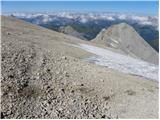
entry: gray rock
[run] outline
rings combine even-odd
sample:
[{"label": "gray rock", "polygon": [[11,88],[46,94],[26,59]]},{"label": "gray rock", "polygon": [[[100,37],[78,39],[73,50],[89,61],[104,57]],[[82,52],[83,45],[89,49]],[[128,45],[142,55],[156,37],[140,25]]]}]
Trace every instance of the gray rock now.
[{"label": "gray rock", "polygon": [[111,48],[123,51],[126,55],[129,55],[133,57],[136,57],[145,61],[150,62],[156,64],[158,64],[158,53],[142,38],[134,29],[134,28],[129,25],[125,23],[121,23],[121,24],[114,25],[110,27],[106,30],[107,29],[104,29],[99,33],[95,39],[93,39],[93,42],[97,42],[95,43],[106,45],[107,47],[111,47]]}]

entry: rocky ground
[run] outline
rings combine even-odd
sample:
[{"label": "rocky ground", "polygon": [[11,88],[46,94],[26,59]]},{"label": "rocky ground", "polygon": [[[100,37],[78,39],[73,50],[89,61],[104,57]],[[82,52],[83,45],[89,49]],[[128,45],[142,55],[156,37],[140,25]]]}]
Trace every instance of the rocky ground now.
[{"label": "rocky ground", "polygon": [[87,52],[75,47],[69,45],[71,44],[80,43],[93,44],[86,41],[82,41],[76,38],[52,31],[12,18],[2,17],[2,29],[1,52],[2,54],[1,63],[2,74],[1,79],[1,117],[6,118],[158,118],[158,83],[141,77],[129,75],[110,69],[90,63],[86,62],[80,59],[92,55],[92,53]]}]

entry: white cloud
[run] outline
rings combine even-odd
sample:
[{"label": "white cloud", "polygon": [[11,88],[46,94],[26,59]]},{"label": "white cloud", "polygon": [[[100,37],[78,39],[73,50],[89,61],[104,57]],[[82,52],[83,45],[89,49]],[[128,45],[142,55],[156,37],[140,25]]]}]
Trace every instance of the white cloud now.
[{"label": "white cloud", "polygon": [[[35,18],[39,16],[41,16],[44,18],[40,21],[39,19],[39,22],[49,22],[53,20],[55,20],[59,17],[63,17],[65,18],[79,20],[79,22],[84,23],[85,23],[91,20],[99,20],[101,19],[108,20],[112,21],[118,19],[125,20],[129,21],[132,20],[132,22],[136,22],[143,25],[151,25],[155,27],[156,29],[158,26],[158,17],[156,16],[147,16],[131,15],[126,14],[110,13],[92,13],[94,12],[86,13],[80,13],[64,12],[55,12],[51,13],[13,13],[11,14],[19,18]],[[8,15],[10,14],[5,14]]]},{"label": "white cloud", "polygon": [[87,19],[83,17],[83,18],[80,19],[81,24],[82,23],[86,23],[88,20]]},{"label": "white cloud", "polygon": [[115,20],[112,16],[108,16],[107,18],[106,16],[107,20],[111,20],[111,21]]},{"label": "white cloud", "polygon": [[126,15],[122,14],[123,15],[119,15],[118,18],[122,20],[126,19]]},{"label": "white cloud", "polygon": [[132,15],[134,16],[131,16],[132,21],[133,20],[142,21],[148,21],[148,17],[138,16]]}]

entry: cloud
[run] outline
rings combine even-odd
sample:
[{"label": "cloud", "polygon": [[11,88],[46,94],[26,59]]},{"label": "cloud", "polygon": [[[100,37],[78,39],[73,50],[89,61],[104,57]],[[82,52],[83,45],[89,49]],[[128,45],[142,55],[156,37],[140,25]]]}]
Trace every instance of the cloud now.
[{"label": "cloud", "polygon": [[[158,17],[156,16],[145,16],[133,15],[113,13],[106,13],[108,12],[102,13],[95,13],[91,12],[85,13],[80,13],[64,12],[55,12],[51,13],[17,13],[5,14],[8,15],[12,15],[18,17],[16,18],[20,18],[35,19],[33,18],[38,19],[39,22],[37,23],[45,23],[50,22],[56,20],[60,18],[62,19],[63,18],[75,20],[79,20],[79,22],[84,23],[88,22],[92,20],[107,20],[111,21],[122,20],[130,21],[143,25],[151,25],[157,28],[158,26]],[[39,20],[41,19],[38,17],[42,17],[43,19]]]}]

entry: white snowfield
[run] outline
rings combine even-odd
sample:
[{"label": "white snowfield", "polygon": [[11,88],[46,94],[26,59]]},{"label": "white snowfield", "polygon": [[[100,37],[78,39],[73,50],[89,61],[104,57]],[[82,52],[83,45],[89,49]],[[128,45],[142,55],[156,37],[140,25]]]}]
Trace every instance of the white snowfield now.
[{"label": "white snowfield", "polygon": [[90,62],[92,62],[99,65],[105,66],[109,68],[115,69],[122,72],[135,75],[141,76],[147,78],[151,80],[154,80],[158,81],[158,65],[155,65],[144,61],[127,56],[117,53],[113,52],[109,50],[97,47],[91,45],[83,44],[80,44],[76,45],[72,45],[74,46],[85,50],[92,53],[96,54],[97,55],[84,59]]}]

